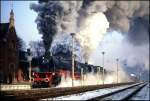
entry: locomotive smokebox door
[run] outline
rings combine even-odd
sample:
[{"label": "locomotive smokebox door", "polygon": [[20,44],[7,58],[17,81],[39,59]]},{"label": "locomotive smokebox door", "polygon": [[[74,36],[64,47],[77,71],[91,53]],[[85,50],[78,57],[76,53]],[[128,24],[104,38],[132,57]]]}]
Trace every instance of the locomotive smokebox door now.
[{"label": "locomotive smokebox door", "polygon": [[29,47],[27,50],[28,57],[29,56],[31,56],[31,51]]}]

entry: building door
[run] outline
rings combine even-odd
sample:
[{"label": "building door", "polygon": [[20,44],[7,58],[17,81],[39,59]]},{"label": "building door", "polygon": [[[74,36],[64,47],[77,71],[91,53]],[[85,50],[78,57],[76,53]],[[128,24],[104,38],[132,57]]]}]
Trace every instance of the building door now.
[{"label": "building door", "polygon": [[8,82],[11,84],[15,79],[15,64],[13,63],[12,62],[9,66],[9,71],[8,78]]}]

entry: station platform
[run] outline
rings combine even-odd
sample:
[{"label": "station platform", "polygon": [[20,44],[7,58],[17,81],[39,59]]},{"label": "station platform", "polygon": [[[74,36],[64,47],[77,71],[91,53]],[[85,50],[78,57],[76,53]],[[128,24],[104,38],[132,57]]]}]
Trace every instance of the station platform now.
[{"label": "station platform", "polygon": [[28,83],[15,83],[11,84],[0,84],[0,91],[14,90],[27,90],[31,89],[31,85]]}]

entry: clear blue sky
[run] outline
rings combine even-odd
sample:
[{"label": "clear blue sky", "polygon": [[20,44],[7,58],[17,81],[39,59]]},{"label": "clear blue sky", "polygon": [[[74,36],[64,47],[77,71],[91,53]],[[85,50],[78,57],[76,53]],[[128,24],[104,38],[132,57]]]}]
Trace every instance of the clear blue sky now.
[{"label": "clear blue sky", "polygon": [[[30,10],[30,3],[37,3],[37,1],[13,1],[13,8],[15,17],[15,26],[17,33],[17,35],[21,37],[25,42],[28,47],[28,43],[32,40],[41,40],[41,36],[42,35],[38,34],[37,26],[35,22],[36,16],[37,18],[37,13],[32,10]],[[0,21],[3,23],[5,23],[9,22],[10,13],[11,7],[12,9],[11,3],[12,1],[1,1],[1,19]]]}]

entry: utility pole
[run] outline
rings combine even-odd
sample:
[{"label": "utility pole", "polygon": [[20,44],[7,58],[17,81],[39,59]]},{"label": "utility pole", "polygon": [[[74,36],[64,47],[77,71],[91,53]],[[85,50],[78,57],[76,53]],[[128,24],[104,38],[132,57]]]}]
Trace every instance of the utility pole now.
[{"label": "utility pole", "polygon": [[99,83],[100,85],[101,76],[100,73],[101,75],[101,70],[99,66]]},{"label": "utility pole", "polygon": [[105,52],[104,51],[102,52],[103,58],[103,63],[102,61],[103,65],[103,71],[102,72],[103,84],[104,86],[104,56]]},{"label": "utility pole", "polygon": [[73,33],[69,34],[72,36],[72,88],[74,85],[74,39],[75,33]]},{"label": "utility pole", "polygon": [[142,72],[141,74],[142,71],[139,67],[139,83],[141,80],[141,76]]},{"label": "utility pole", "polygon": [[99,69],[97,67],[97,84],[98,86],[99,79],[99,75],[98,72],[99,74]]},{"label": "utility pole", "polygon": [[83,68],[81,68],[81,86],[83,86]]},{"label": "utility pole", "polygon": [[140,71],[139,78],[139,82],[141,77],[141,73]]},{"label": "utility pole", "polygon": [[117,63],[117,84],[118,82],[118,63],[119,59],[118,58],[116,59]]},{"label": "utility pole", "polygon": [[97,67],[97,81],[98,79],[97,84],[99,84],[100,78],[100,67]]}]

